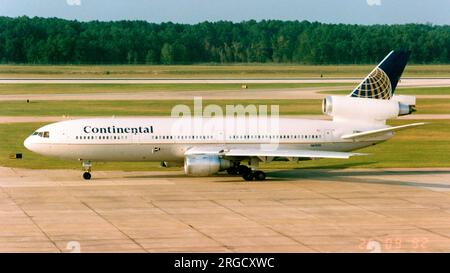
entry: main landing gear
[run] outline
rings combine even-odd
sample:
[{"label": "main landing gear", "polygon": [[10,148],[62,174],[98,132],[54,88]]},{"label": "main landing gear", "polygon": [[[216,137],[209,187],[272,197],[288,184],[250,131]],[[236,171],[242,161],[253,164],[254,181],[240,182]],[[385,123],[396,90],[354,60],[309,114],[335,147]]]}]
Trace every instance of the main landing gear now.
[{"label": "main landing gear", "polygon": [[254,171],[250,170],[246,173],[245,173],[242,175],[244,180],[249,181],[255,180],[260,181],[262,181],[266,179],[266,174],[262,171]]},{"label": "main landing gear", "polygon": [[83,175],[83,179],[88,180],[90,180],[92,176],[91,173],[92,163],[89,161],[82,161],[82,168],[84,172]]},{"label": "main landing gear", "polygon": [[252,180],[262,181],[266,179],[266,174],[262,171],[254,171],[250,168],[244,165],[237,165],[227,169],[228,174],[233,175],[242,175],[243,179],[247,181],[254,181]]}]

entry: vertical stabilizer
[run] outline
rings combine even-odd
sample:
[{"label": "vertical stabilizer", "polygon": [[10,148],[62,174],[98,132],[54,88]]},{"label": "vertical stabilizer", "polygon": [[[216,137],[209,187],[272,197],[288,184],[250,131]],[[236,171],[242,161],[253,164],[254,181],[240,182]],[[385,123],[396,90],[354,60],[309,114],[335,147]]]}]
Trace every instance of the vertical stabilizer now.
[{"label": "vertical stabilizer", "polygon": [[352,97],[383,99],[391,99],[394,93],[400,78],[403,72],[410,55],[410,51],[395,50],[390,52],[370,74],[354,89],[350,95]]}]

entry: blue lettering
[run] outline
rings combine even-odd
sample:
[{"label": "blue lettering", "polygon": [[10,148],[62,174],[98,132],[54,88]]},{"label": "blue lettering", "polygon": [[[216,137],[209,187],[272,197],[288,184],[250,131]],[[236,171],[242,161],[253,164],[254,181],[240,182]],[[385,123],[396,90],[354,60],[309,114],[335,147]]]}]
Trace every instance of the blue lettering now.
[{"label": "blue lettering", "polygon": [[86,134],[94,133],[95,134],[99,133],[104,134],[119,133],[123,134],[124,133],[128,134],[131,133],[136,135],[137,134],[152,134],[153,132],[153,126],[145,127],[114,127],[116,126],[110,127],[99,127],[85,126],[84,125],[83,130]]}]

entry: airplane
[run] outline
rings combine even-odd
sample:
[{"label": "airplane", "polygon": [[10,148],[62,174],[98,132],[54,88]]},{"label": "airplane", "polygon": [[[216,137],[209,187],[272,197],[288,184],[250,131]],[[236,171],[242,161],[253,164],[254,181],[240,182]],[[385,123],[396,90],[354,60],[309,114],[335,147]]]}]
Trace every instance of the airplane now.
[{"label": "airplane", "polygon": [[[266,175],[259,167],[259,162],[284,161],[298,161],[325,158],[335,158],[346,159],[353,156],[365,155],[353,151],[383,142],[391,138],[396,131],[423,125],[425,123],[415,123],[393,127],[386,125],[386,120],[409,114],[415,111],[416,100],[414,96],[393,95],[410,55],[410,51],[393,50],[375,67],[348,96],[326,96],[322,102],[323,113],[332,117],[332,120],[321,120],[279,117],[275,120],[254,116],[173,117],[123,118],[94,118],[67,120],[46,125],[38,129],[24,141],[24,146],[29,150],[42,155],[72,160],[82,161],[83,179],[91,180],[92,162],[127,161],[133,162],[144,161],[161,162],[162,167],[183,166],[185,174],[191,176],[209,176],[225,170],[231,175],[241,175],[245,181],[266,180]],[[193,130],[199,125],[202,130]]]}]

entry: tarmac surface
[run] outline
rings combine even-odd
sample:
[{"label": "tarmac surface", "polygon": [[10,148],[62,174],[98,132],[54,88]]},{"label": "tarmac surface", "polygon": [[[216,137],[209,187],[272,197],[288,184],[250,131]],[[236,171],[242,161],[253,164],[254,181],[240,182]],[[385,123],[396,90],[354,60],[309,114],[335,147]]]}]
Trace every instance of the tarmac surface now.
[{"label": "tarmac surface", "polygon": [[342,87],[317,87],[315,88],[281,89],[253,89],[231,90],[215,90],[193,91],[162,91],[117,92],[70,94],[57,93],[53,94],[18,94],[0,95],[0,101],[24,101],[29,100],[33,101],[50,100],[56,100],[60,101],[71,100],[107,100],[111,101],[116,100],[191,100],[195,97],[200,97],[211,100],[234,99],[273,99],[275,95],[277,99],[322,99],[327,95],[318,93],[322,91],[333,91],[346,89]]},{"label": "tarmac surface", "polygon": [[[348,90],[349,94],[352,88],[346,87],[338,87],[314,87],[290,89],[254,89],[232,90],[181,91],[152,91],[99,93],[67,94],[60,93],[50,94],[12,94],[0,95],[0,101],[24,101],[28,100],[32,101],[53,100],[61,101],[80,100],[106,100],[110,101],[119,100],[191,100],[195,97],[200,97],[205,100],[233,100],[237,99],[244,100],[253,100],[257,99],[264,100],[277,98],[275,99],[322,99],[329,95],[324,92],[331,91]],[[414,95],[419,99],[449,99],[450,95]]]},{"label": "tarmac surface", "polygon": [[38,170],[16,169],[0,167],[0,252],[68,252],[72,251],[91,252],[208,252],[212,251],[227,252],[450,252],[450,168],[440,169],[385,169],[309,170],[305,169],[270,171],[266,182],[243,182],[241,178],[222,175],[202,178],[185,177],[180,171],[164,172],[148,172],[94,171],[92,180],[88,182],[81,179],[81,172],[74,170]]},{"label": "tarmac surface", "polygon": [[[175,83],[180,84],[202,83],[206,84],[211,83],[215,83],[219,84],[226,83],[246,84],[255,83],[357,83],[361,82],[362,78],[276,78],[272,79],[244,78],[222,78],[216,79],[212,78],[204,79],[168,78],[155,79],[147,78],[132,78],[128,79],[122,78],[69,78],[63,79],[57,78],[53,79],[49,78],[0,78],[0,84],[6,84],[11,83],[18,84],[41,83],[49,84],[47,83],[63,84],[61,83],[78,84],[86,83],[90,84],[95,83],[105,84],[109,83],[116,84],[171,84]],[[437,77],[439,78],[402,78],[400,83],[404,86],[450,86],[450,78]]]}]

